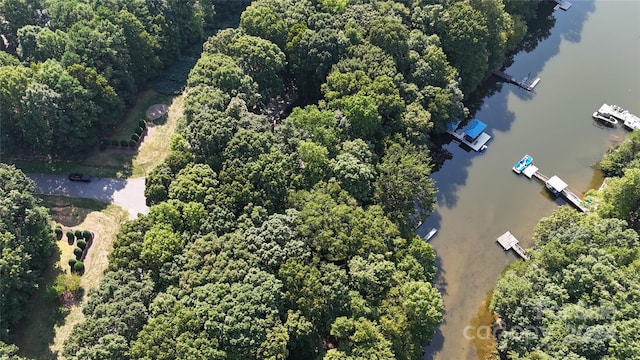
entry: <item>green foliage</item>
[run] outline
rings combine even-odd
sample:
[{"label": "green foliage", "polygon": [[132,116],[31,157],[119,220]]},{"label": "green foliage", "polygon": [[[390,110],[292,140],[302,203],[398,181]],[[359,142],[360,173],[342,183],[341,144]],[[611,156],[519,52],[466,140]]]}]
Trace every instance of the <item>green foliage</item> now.
[{"label": "green foliage", "polygon": [[87,242],[91,240],[92,240],[93,236],[92,232],[88,230],[83,230],[82,234],[83,240],[84,238]]},{"label": "green foliage", "polygon": [[83,234],[82,230],[78,229],[76,229],[75,231],[74,229],[74,234],[75,238],[79,240],[79,239],[83,239]]},{"label": "green foliage", "polygon": [[512,268],[505,272],[493,293],[490,308],[502,317],[503,329],[499,334],[498,348],[503,355],[509,352],[522,357],[528,354],[551,354],[565,358],[616,358],[625,352],[619,344],[626,343],[625,349],[638,348],[638,337],[625,330],[630,321],[635,321],[635,316],[629,310],[638,306],[637,297],[632,294],[639,285],[638,277],[632,275],[638,271],[639,258],[637,232],[627,228],[626,222],[616,219],[604,219],[595,214],[587,216],[567,207],[562,207],[549,217],[541,220],[536,229],[536,240],[531,261]]},{"label": "green foliage", "polygon": [[183,243],[178,234],[174,233],[170,226],[160,223],[161,224],[154,225],[144,236],[140,258],[147,268],[158,271],[162,265],[164,263],[172,259],[174,255],[179,253],[183,245]]},{"label": "green foliage", "polygon": [[179,95],[184,91],[189,73],[194,66],[197,59],[193,57],[185,56],[170,65],[159,78],[154,81],[153,85],[153,89],[162,94],[169,95]]},{"label": "green foliage", "polygon": [[66,236],[69,243],[72,244],[75,240],[75,235],[73,231],[69,230],[66,232]]},{"label": "green foliage", "polygon": [[73,271],[78,274],[83,274],[85,269],[84,263],[82,261],[78,261],[74,263],[73,267]]},{"label": "green foliage", "polygon": [[18,349],[18,347],[12,344],[8,344],[3,341],[0,341],[0,358],[10,360],[26,360],[28,359],[17,355]]},{"label": "green foliage", "polygon": [[76,257],[77,260],[80,260],[82,257],[84,251],[83,249],[79,247],[75,247],[73,252]]},{"label": "green foliage", "polygon": [[[521,37],[528,7],[497,2],[446,2],[429,6],[421,2],[371,3],[336,1],[253,0],[241,17],[239,29],[220,30],[203,45],[204,50],[186,80],[183,120],[170,144],[171,155],[146,178],[145,193],[151,212],[123,225],[109,256],[109,270],[85,308],[86,319],[74,330],[87,336],[66,340],[65,358],[221,359],[420,358],[442,316],[442,298],[433,286],[435,253],[430,245],[414,234],[417,222],[425,219],[433,205],[436,188],[431,178],[430,138],[450,121],[466,116],[458,80],[468,94],[479,84],[495,61]],[[210,18],[212,1],[171,1],[152,11],[142,2],[110,4],[121,18],[83,3],[71,8],[51,6],[51,22],[71,35],[61,61],[79,60],[98,68],[113,60],[112,72],[106,78],[121,95],[157,72],[157,58],[165,65],[180,57],[180,46],[202,35],[203,22]],[[559,299],[570,299],[599,281],[595,273],[588,277],[570,266],[578,250],[571,247],[559,255],[547,251],[545,260],[563,277],[569,290],[548,289]],[[20,100],[30,88],[32,103],[54,103],[56,96],[45,87],[29,87],[32,69],[0,69],[0,80],[9,79]],[[294,109],[284,120],[270,114],[274,106],[289,105],[278,98],[287,84],[304,103],[320,102]],[[600,271],[612,271],[611,263],[632,264],[634,253],[618,248]],[[631,245],[633,237],[613,223],[600,226],[598,232],[613,231],[618,242]],[[602,348],[610,333],[608,328],[596,328],[591,337],[594,352]],[[555,234],[540,231],[540,243],[563,243]],[[37,57],[37,29],[24,30],[25,47],[35,36]],[[0,109],[3,115],[16,117],[13,109]],[[0,96],[11,100],[17,95],[4,91]],[[575,219],[567,214],[563,224],[575,224]],[[579,264],[596,264],[586,255]],[[63,91],[45,82],[50,90],[62,95]],[[98,48],[108,40],[114,43],[109,49]],[[183,90],[178,80],[170,91]],[[140,43],[139,50],[128,46],[133,41]],[[479,56],[470,58],[468,51],[479,51]],[[121,51],[122,59],[113,59],[115,51]],[[37,119],[49,119],[43,110]],[[129,76],[134,68],[146,70]],[[146,64],[141,49],[149,54]],[[504,7],[518,15],[505,14]],[[88,59],[90,53],[103,58]]]},{"label": "green foliage", "polygon": [[[68,291],[76,295],[80,292],[80,276],[73,274],[59,274],[56,278],[52,286],[51,284],[52,289],[58,298]],[[74,259],[74,265],[71,267],[75,270],[76,261]],[[71,264],[71,260],[69,263]]]},{"label": "green foliage", "polygon": [[414,146],[400,138],[400,142],[392,142],[388,144],[383,158],[377,169],[379,174],[375,184],[374,196],[380,203],[387,214],[403,232],[408,233],[415,229],[419,221],[426,218],[433,207],[435,194],[437,190],[433,181],[429,176],[431,172],[430,157],[427,149]]},{"label": "green foliage", "polygon": [[39,205],[39,201],[34,196],[35,184],[21,171],[17,169],[12,165],[0,164],[0,226],[0,252],[1,256],[0,265],[0,299],[0,341],[4,341],[10,329],[23,317],[25,305],[29,303],[29,299],[36,289],[37,282],[54,246],[55,239],[51,231],[51,223],[46,209]]},{"label": "green foliage", "polygon": [[85,249],[87,244],[86,241],[82,240],[78,240],[76,245],[78,245],[76,246],[82,250],[84,250]]},{"label": "green foliage", "polygon": [[90,291],[87,302],[83,310],[85,317],[84,321],[74,326],[73,334],[82,334],[86,336],[70,336],[65,340],[63,354],[65,358],[77,360],[91,358],[128,359],[128,343],[133,341],[139,331],[145,323],[149,315],[148,306],[154,296],[153,288],[155,284],[146,277],[139,277],[128,271],[118,271],[114,272],[107,272],[97,288]]},{"label": "green foliage", "polygon": [[635,132],[631,132],[625,141],[610,149],[603,157],[600,163],[600,167],[606,176],[622,177],[626,168],[640,168],[640,141],[640,134]]}]

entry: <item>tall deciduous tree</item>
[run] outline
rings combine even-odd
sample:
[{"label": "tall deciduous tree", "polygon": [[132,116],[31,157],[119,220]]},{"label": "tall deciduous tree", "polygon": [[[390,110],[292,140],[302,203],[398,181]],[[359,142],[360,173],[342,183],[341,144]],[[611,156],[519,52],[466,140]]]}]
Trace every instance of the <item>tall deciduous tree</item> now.
[{"label": "tall deciduous tree", "polygon": [[25,308],[31,295],[35,292],[39,278],[54,245],[54,240],[51,230],[47,210],[39,205],[38,201],[33,195],[35,184],[24,173],[13,166],[0,163],[0,276],[1,280],[0,285],[0,341],[5,341],[10,330],[24,314]]},{"label": "tall deciduous tree", "polygon": [[389,142],[386,147],[384,156],[377,168],[379,175],[375,183],[375,200],[380,203],[384,210],[399,228],[405,233],[413,231],[419,222],[426,218],[435,203],[434,196],[437,190],[434,182],[429,176],[431,172],[431,160],[428,149],[415,146],[398,137],[401,142]]}]

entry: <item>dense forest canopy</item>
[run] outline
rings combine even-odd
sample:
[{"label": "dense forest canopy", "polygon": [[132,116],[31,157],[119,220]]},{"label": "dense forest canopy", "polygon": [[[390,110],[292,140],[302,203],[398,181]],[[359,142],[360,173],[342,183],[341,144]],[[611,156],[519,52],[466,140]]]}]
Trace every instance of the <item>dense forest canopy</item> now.
[{"label": "dense forest canopy", "polygon": [[44,155],[67,155],[81,153],[95,145],[98,139],[109,134],[120,121],[125,104],[131,104],[138,89],[159,75],[164,68],[179,58],[190,45],[201,43],[207,22],[215,16],[211,0],[165,1],[126,0],[122,1],[66,0],[47,1],[1,0],[0,5],[0,32],[2,36],[0,58],[0,126],[3,130],[0,136],[3,152],[31,152]]},{"label": "dense forest canopy", "polygon": [[531,261],[515,265],[502,276],[494,292],[491,307],[501,318],[501,327],[495,332],[499,335],[498,350],[504,355],[509,354],[509,359],[636,359],[640,353],[639,317],[640,301],[640,254],[638,250],[638,211],[640,203],[640,168],[637,160],[640,155],[640,137],[637,132],[632,132],[627,140],[606,154],[601,163],[602,170],[610,176],[601,190],[586,193],[593,211],[586,215],[563,206],[549,217],[541,220],[536,227]]},{"label": "dense forest canopy", "polygon": [[45,266],[54,246],[54,239],[47,209],[39,205],[39,200],[34,197],[35,184],[21,171],[13,166],[0,163],[0,357],[3,357],[4,348],[3,343],[8,340],[12,328],[23,316],[30,296],[35,292],[40,275]]},{"label": "dense forest canopy", "polygon": [[[442,318],[442,297],[431,284],[435,274],[433,249],[414,232],[433,207],[436,188],[431,177],[431,137],[452,121],[465,118],[468,112],[462,102],[525,36],[527,21],[534,19],[538,2],[493,0],[473,1],[423,1],[254,0],[242,14],[238,27],[221,30],[208,39],[188,78],[179,132],[170,140],[171,155],[146,178],[146,195],[151,212],[124,224],[114,243],[106,275],[83,309],[85,317],[65,343],[64,354],[67,359],[392,359],[419,359]],[[224,7],[225,1],[45,1],[3,0],[0,4],[1,29],[9,46],[0,58],[0,93],[3,146],[58,156],[89,147],[116,123],[131,95],[179,56],[186,45],[200,41],[205,27],[213,27],[213,6]],[[305,104],[286,111],[272,110],[293,101]]]}]

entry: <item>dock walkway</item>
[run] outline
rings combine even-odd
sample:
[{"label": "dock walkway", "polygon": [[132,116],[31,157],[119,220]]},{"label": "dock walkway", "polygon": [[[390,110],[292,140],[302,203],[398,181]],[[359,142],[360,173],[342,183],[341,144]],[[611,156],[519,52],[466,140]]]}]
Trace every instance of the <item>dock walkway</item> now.
[{"label": "dock walkway", "polygon": [[535,178],[542,182],[550,190],[556,194],[561,196],[579,210],[585,213],[588,209],[583,204],[582,199],[569,189],[568,185],[557,176],[549,177],[540,172],[538,168],[532,163],[521,172],[528,178]]},{"label": "dock walkway", "polygon": [[499,70],[494,70],[492,74],[508,82],[516,85],[528,91],[532,91],[541,80],[541,78],[537,77],[529,82],[530,75],[525,76],[522,80],[519,81],[514,77],[504,72]]},{"label": "dock walkway", "polygon": [[555,1],[557,5],[553,8],[555,9],[559,9],[566,11],[573,5],[569,2],[564,0],[555,0]]},{"label": "dock walkway", "polygon": [[522,258],[525,260],[529,260],[529,258],[526,254],[524,250],[519,244],[518,240],[510,231],[504,232],[504,234],[497,238],[497,242],[503,247],[505,251],[512,249]]}]

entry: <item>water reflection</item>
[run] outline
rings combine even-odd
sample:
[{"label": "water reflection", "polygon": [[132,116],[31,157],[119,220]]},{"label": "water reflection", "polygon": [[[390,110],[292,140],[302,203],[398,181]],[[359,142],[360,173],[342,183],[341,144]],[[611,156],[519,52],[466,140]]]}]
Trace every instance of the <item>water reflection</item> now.
[{"label": "water reflection", "polygon": [[[455,143],[447,143],[442,139],[444,151],[433,153],[438,172],[432,174],[439,190],[434,213],[417,232],[423,236],[434,226],[441,230],[431,241],[437,253],[436,264],[439,270],[435,284],[443,293],[445,308],[444,322],[438,329],[424,359],[483,359],[493,346],[490,342],[469,341],[464,337],[467,326],[479,327],[491,324],[492,318],[487,309],[489,294],[502,270],[518,258],[510,252],[504,252],[495,242],[496,237],[508,230],[512,231],[525,247],[529,245],[534,227],[540,217],[549,215],[556,206],[565,204],[564,200],[550,195],[542,183],[512,173],[509,168],[526,153],[531,152],[544,174],[551,175],[557,174],[575,190],[586,191],[590,185],[599,181],[598,171],[593,167],[610,144],[609,135],[624,136],[618,129],[602,129],[590,125],[592,101],[588,98],[591,88],[572,82],[576,74],[567,74],[579,61],[584,68],[601,66],[602,60],[597,57],[586,59],[565,50],[568,42],[575,47],[588,40],[583,28],[595,9],[594,1],[578,2],[567,12],[553,12],[553,2],[544,3],[537,21],[530,26],[531,31],[518,54],[509,56],[505,61],[507,72],[519,78],[527,74],[542,77],[542,83],[536,88],[537,92],[529,92],[514,85],[503,83],[491,78],[465,102],[471,117],[477,117],[488,124],[492,140],[485,154],[465,151]],[[566,88],[576,88],[569,97]],[[601,19],[599,27],[608,25]]]}]

